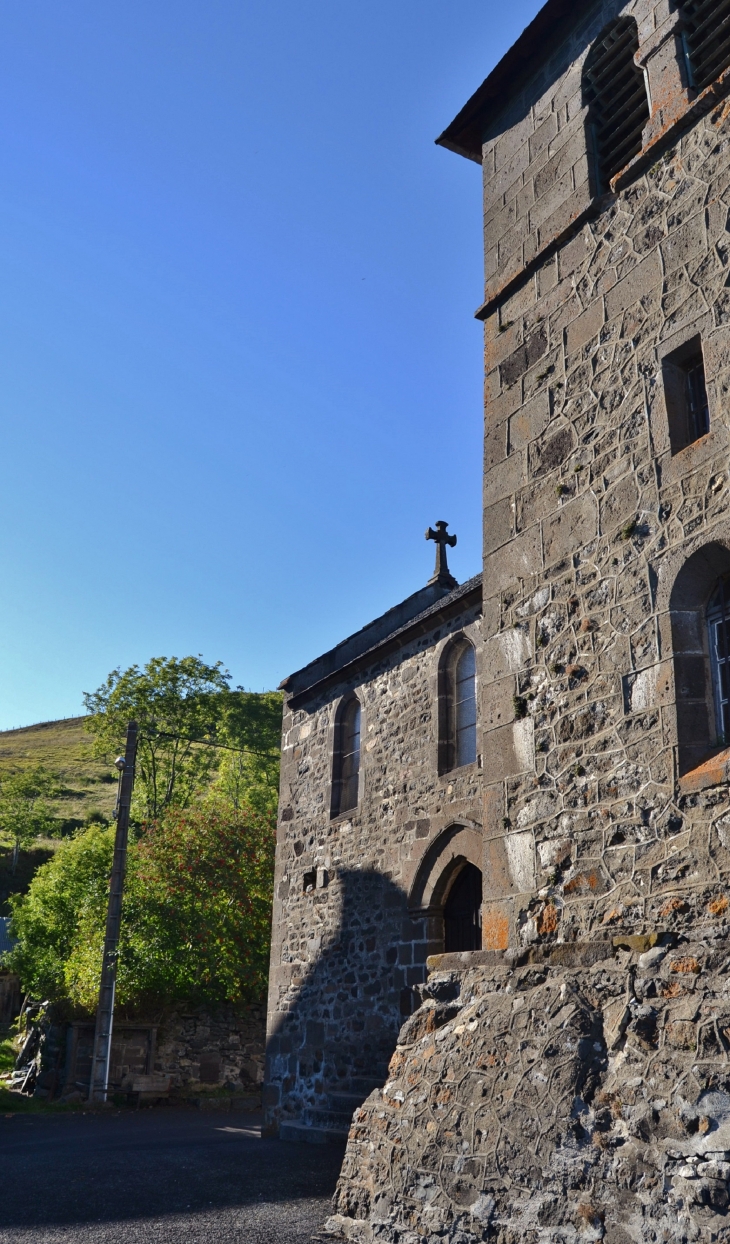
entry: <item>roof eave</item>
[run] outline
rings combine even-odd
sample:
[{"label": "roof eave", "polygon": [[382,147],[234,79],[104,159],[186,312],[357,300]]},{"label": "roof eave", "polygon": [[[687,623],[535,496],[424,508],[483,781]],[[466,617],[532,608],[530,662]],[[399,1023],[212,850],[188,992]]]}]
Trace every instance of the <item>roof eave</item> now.
[{"label": "roof eave", "polygon": [[547,48],[555,43],[560,36],[559,26],[564,18],[576,18],[576,0],[547,0],[535,17],[436,141],[438,145],[479,163],[482,158],[482,136],[490,115],[503,109],[508,95],[530,73],[537,58],[544,59]]}]

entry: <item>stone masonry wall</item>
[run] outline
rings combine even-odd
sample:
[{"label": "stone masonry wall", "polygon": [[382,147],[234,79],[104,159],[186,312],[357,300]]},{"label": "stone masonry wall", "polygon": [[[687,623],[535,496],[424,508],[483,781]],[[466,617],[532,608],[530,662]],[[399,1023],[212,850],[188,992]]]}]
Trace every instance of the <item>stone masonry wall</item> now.
[{"label": "stone masonry wall", "polygon": [[[465,630],[479,650],[481,634],[478,605],[469,604],[432,631],[406,643],[399,653],[384,659],[355,681],[335,687],[304,707],[285,706],[281,786],[276,865],[265,1100],[271,1126],[291,1118],[311,1121],[333,1090],[360,1093],[360,1100],[385,1074],[403,1016],[411,1011],[412,988],[424,980],[427,954],[439,948],[426,919],[409,915],[408,894],[420,860],[442,830],[457,821],[478,826],[481,810],[481,771],[478,763],[439,777],[437,758],[437,669],[440,655],[450,635]],[[342,695],[355,688],[362,702],[360,797],[357,810],[331,820],[330,805],[335,711]]]},{"label": "stone masonry wall", "polygon": [[223,1087],[238,1091],[254,1091],[261,1088],[264,1074],[265,1038],[265,1006],[254,1003],[242,1008],[223,1006],[213,1011],[198,1010],[168,1016],[158,1030],[154,1071],[171,1075],[172,1093]]},{"label": "stone masonry wall", "polygon": [[[705,657],[680,664],[669,602],[678,574],[693,553],[705,548],[718,576],[728,571],[728,392],[730,388],[730,105],[721,102],[703,116],[549,258],[487,319],[484,520],[485,647],[482,670],[485,776],[485,884],[493,896],[485,911],[485,944],[497,947],[543,939],[582,939],[606,929],[677,927],[714,920],[730,870],[730,808],[724,766],[690,777],[680,765],[678,724],[688,679],[705,691]],[[661,373],[661,356],[698,333],[702,336],[710,409],[710,434],[672,455]]]},{"label": "stone masonry wall", "polygon": [[485,259],[485,302],[489,303],[500,295],[545,249],[560,240],[575,220],[590,207],[595,189],[590,167],[586,126],[587,110],[582,98],[582,67],[591,44],[607,23],[620,14],[631,16],[637,21],[640,48],[639,64],[647,72],[653,111],[644,136],[647,144],[657,139],[690,102],[676,31],[680,14],[672,0],[639,0],[625,5],[618,0],[605,0],[601,3],[576,6],[575,22],[555,49],[548,48],[537,73],[525,83],[513,86],[502,114],[490,121],[483,148]]},{"label": "stone masonry wall", "polygon": [[702,939],[671,939],[646,951],[602,942],[560,948],[551,954],[445,956],[423,990],[425,1002],[402,1029],[385,1088],[373,1092],[354,1118],[328,1233],[362,1244],[418,1244],[423,1241],[457,1244],[567,1244],[603,1240],[608,1244],[725,1243],[730,1239],[730,946],[726,921],[705,930]]}]

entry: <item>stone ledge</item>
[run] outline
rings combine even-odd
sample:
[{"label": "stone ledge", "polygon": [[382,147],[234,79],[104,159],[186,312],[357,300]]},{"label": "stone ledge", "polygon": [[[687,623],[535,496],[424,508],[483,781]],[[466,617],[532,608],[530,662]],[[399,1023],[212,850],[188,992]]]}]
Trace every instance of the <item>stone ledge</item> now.
[{"label": "stone ledge", "polygon": [[694,793],[728,782],[730,778],[730,748],[725,748],[715,753],[701,764],[681,777],[679,781],[679,789],[682,794]]},{"label": "stone ledge", "polygon": [[463,971],[478,967],[505,967],[512,968],[535,964],[551,964],[574,967],[589,966],[604,959],[611,958],[615,952],[615,942],[607,939],[588,942],[549,943],[502,951],[486,950],[466,952],[452,952],[427,957],[428,972],[445,971]]},{"label": "stone ledge", "polygon": [[426,961],[429,972],[466,971],[481,967],[504,967],[510,969],[533,965],[568,967],[590,967],[603,960],[613,958],[619,949],[640,955],[657,946],[669,947],[675,944],[678,933],[660,929],[656,929],[648,932],[633,934],[629,933],[583,942],[544,943],[521,948],[464,952],[452,952],[429,956]]}]

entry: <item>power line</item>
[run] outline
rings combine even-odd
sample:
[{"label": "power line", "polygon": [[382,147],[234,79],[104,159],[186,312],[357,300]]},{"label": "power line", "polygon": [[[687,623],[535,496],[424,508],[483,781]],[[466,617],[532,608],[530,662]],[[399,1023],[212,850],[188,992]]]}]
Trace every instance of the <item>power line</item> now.
[{"label": "power line", "polygon": [[140,741],[153,741],[161,738],[177,740],[240,753],[245,752],[267,758],[275,759],[279,753],[262,751],[248,747],[239,747],[228,745],[209,739],[198,739],[169,732],[155,730],[154,733],[140,735]]}]

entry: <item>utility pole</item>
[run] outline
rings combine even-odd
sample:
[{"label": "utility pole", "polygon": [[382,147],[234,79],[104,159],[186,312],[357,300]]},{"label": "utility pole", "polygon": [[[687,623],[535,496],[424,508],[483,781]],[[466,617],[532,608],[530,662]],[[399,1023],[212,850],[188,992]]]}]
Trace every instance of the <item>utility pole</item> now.
[{"label": "utility pole", "polygon": [[138,731],[137,722],[128,722],[124,757],[118,757],[115,764],[120,774],[116,813],[116,832],[113,863],[110,886],[103,957],[90,1080],[89,1101],[107,1101],[114,1008],[117,960],[131,803],[134,781]]}]

